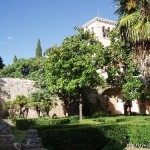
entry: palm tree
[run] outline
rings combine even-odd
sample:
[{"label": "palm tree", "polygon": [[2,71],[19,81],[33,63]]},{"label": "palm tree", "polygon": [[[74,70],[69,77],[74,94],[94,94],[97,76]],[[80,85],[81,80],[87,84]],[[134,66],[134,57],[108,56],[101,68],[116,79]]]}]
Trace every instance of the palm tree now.
[{"label": "palm tree", "polygon": [[129,42],[131,45],[132,49],[134,53],[134,59],[135,65],[140,71],[145,81],[150,80],[150,0],[114,0],[114,1],[118,7],[117,11],[116,9],[116,14],[120,15],[119,16],[118,26],[117,26],[120,32],[120,34],[122,38],[125,42]]},{"label": "palm tree", "polygon": [[39,91],[32,93],[31,94],[29,98],[30,98],[29,104],[30,103],[29,105],[35,108],[36,112],[38,117],[40,117],[41,112],[42,114],[42,115],[47,117],[49,116],[49,112],[52,107],[54,107],[54,103],[55,97],[51,95],[51,93],[46,89],[44,90]]},{"label": "palm tree", "polygon": [[22,95],[18,95],[14,101],[14,105],[20,106],[19,107],[19,117],[27,117],[29,109],[28,106],[27,102],[28,104],[28,98],[26,96]]}]

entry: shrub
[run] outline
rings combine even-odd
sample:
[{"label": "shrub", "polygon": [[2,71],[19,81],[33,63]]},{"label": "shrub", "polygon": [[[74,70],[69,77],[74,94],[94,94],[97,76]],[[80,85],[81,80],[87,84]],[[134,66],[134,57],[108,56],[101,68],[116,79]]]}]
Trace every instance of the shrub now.
[{"label": "shrub", "polygon": [[37,127],[38,126],[47,126],[53,124],[63,124],[70,123],[70,120],[67,118],[56,119],[46,118],[36,118],[32,119],[17,119],[16,121],[16,125],[17,129],[24,130]]},{"label": "shrub", "polygon": [[128,120],[124,117],[125,118],[116,118],[116,122],[123,122]]},{"label": "shrub", "polygon": [[105,122],[106,119],[104,118],[99,118],[94,121],[102,122]]},{"label": "shrub", "polygon": [[[89,124],[67,124],[71,122],[72,118],[73,122],[78,121],[78,116],[72,116],[72,117],[57,119],[44,118],[40,118],[40,122],[36,120],[36,124],[34,119],[29,119],[21,123],[21,128],[29,128],[31,124],[36,128],[37,128],[39,132],[39,136],[42,138],[42,142],[44,146],[45,147],[52,150],[62,149],[63,150],[71,150],[69,149],[76,150],[96,150],[100,149],[105,150],[120,150],[125,148],[127,143],[131,143],[135,145],[150,145],[150,133],[149,128],[150,130],[149,118],[148,116],[144,117],[141,116],[135,117],[130,116],[126,117],[112,117],[104,118],[106,117],[96,118],[93,120],[101,122],[106,121],[103,123],[97,123],[93,125]],[[54,120],[52,121],[47,122],[49,121],[48,120]],[[118,123],[122,122],[124,123],[118,124]],[[143,120],[143,125],[142,123]]]},{"label": "shrub", "polygon": [[104,117],[108,116],[108,114],[104,112],[98,112],[94,114],[93,113],[92,118]]},{"label": "shrub", "polygon": [[73,116],[71,116],[69,117],[70,123],[79,123],[79,116],[77,115]]},{"label": "shrub", "polygon": [[128,130],[129,142],[133,144],[142,145],[150,145],[150,132],[149,128],[150,130],[150,125],[146,125],[136,124],[132,125],[134,124],[130,125],[128,125]]},{"label": "shrub", "polygon": [[67,125],[61,125],[45,127],[38,127],[39,134],[42,139],[43,145],[47,148],[54,150],[60,149],[64,150],[71,150],[69,149],[76,150],[91,150],[101,149],[109,147],[112,145],[112,149],[116,149],[117,150],[117,146],[119,150],[126,146],[127,140],[127,136],[126,128],[119,125],[107,125],[103,126],[97,125],[92,126],[90,125],[69,125],[65,124]]},{"label": "shrub", "polygon": [[108,118],[110,119],[107,119],[106,118],[105,123],[112,124],[117,122],[115,118]]},{"label": "shrub", "polygon": [[76,125],[66,125],[68,124],[62,125],[52,125],[45,127],[38,127],[39,134],[42,139],[43,144],[46,148],[50,148],[52,150],[62,149],[63,150],[70,150],[70,149],[74,150],[78,149],[79,150],[95,150],[99,149],[108,150],[120,150],[125,148],[127,144],[128,143],[132,143],[136,145],[150,145],[150,133],[149,128],[150,130],[150,125],[127,124],[119,124],[115,123],[117,124],[113,124],[105,125],[107,124],[99,125],[101,124],[89,125],[78,124]]}]

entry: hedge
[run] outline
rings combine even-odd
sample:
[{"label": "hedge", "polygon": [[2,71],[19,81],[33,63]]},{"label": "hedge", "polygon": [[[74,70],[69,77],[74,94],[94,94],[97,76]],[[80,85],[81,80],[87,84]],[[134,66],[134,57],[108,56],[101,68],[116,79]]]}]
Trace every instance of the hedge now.
[{"label": "hedge", "polygon": [[38,127],[39,136],[42,138],[42,142],[45,148],[49,149],[50,150],[55,150],[59,149],[64,150],[99,150],[105,147],[107,150],[107,146],[111,150],[111,149],[120,150],[125,147],[126,144],[128,139],[126,135],[127,135],[126,128],[118,125],[107,125],[103,126],[93,125],[95,126],[87,125],[59,125],[55,126],[51,126],[44,128],[46,127]]},{"label": "hedge", "polygon": [[38,126],[47,126],[53,124],[63,124],[74,123],[78,123],[79,121],[79,117],[77,116],[70,116],[72,117],[65,118],[61,118],[57,119],[56,117],[56,119],[48,118],[49,117],[45,118],[41,118],[25,119],[16,119],[16,128],[21,130],[25,130],[33,128],[36,128]]},{"label": "hedge", "polygon": [[64,150],[101,150],[121,150],[125,148],[128,143],[131,143],[139,145],[150,145],[150,131],[147,131],[150,129],[150,125],[122,124],[123,125],[118,124],[102,125],[69,125],[65,124],[67,125],[52,125],[48,127],[38,127],[39,136],[42,138],[42,142],[45,148],[49,150],[55,150],[59,149]]},{"label": "hedge", "polygon": [[139,124],[136,124],[132,125],[128,125],[128,130],[129,142],[136,145],[136,144],[139,145],[145,145],[150,146],[150,125],[143,125]]},{"label": "hedge", "polygon": [[65,124],[70,123],[70,120],[66,118],[58,119],[45,118],[41,118],[37,119],[37,118],[35,119],[20,119],[16,120],[16,128],[21,130],[25,130],[29,129],[34,128],[37,126],[47,126],[53,124]]},{"label": "hedge", "polygon": [[64,150],[101,150],[121,150],[125,148],[128,143],[132,143],[134,145],[139,145],[150,146],[150,123],[148,122],[149,118],[150,117],[142,118],[143,119],[129,117],[113,118],[97,118],[93,120],[97,122],[96,124],[69,124],[71,123],[75,123],[79,122],[79,117],[77,116],[72,116],[72,117],[57,119],[44,118],[36,119],[21,119],[16,121],[17,128],[20,129],[25,129],[34,128],[38,129],[39,135],[40,136],[42,140],[43,146],[49,150],[55,150],[59,149]]}]

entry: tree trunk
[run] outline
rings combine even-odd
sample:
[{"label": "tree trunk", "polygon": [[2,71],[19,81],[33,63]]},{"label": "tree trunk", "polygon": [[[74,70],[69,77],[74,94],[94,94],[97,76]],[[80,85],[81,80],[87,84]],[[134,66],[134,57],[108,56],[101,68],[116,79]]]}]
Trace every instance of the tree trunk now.
[{"label": "tree trunk", "polygon": [[135,47],[134,48],[134,62],[136,66],[139,70],[142,76],[143,80],[145,83],[150,80],[150,41],[146,41],[144,42],[140,42],[136,43]]},{"label": "tree trunk", "polygon": [[35,106],[35,107],[37,114],[38,118],[40,118],[40,114],[41,110],[39,106]]},{"label": "tree trunk", "polygon": [[83,114],[82,110],[83,106],[82,107],[83,103],[81,94],[80,93],[79,106],[79,114],[80,122],[83,118]]}]

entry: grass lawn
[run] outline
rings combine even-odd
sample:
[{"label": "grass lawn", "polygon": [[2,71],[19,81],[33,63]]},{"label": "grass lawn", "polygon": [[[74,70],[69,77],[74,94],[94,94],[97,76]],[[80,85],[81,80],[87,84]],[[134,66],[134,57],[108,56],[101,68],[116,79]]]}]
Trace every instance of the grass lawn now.
[{"label": "grass lawn", "polygon": [[131,124],[141,124],[150,125],[150,116],[126,116],[122,115],[120,116],[116,116],[100,117],[96,118],[84,119],[79,123],[84,124],[94,124],[92,125],[97,124],[109,124],[113,123],[122,124],[126,123]]},{"label": "grass lawn", "polygon": [[20,130],[13,128],[12,131],[12,133],[15,137],[15,141],[18,143],[22,143],[22,141],[26,135],[26,130]]}]

